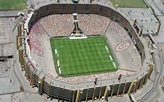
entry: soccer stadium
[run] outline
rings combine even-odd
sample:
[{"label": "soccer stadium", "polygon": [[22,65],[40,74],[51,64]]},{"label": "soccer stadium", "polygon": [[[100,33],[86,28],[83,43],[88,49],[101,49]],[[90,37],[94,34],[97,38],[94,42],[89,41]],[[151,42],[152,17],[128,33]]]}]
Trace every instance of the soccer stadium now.
[{"label": "soccer stadium", "polygon": [[[133,23],[129,22],[123,15],[117,12],[114,8],[99,4],[87,4],[83,3],[73,4],[66,4],[62,3],[58,4],[53,3],[49,4],[44,3],[44,5],[34,7],[20,16],[21,22],[18,23],[17,48],[19,51],[19,59],[22,71],[25,71],[25,76],[29,82],[34,87],[38,87],[38,91],[41,95],[46,93],[50,98],[54,98],[60,100],[72,102],[76,102],[99,99],[115,96],[120,96],[133,93],[142,88],[148,81],[154,66],[151,59],[152,59],[149,51],[149,46],[150,42],[147,42],[141,37],[142,33],[142,29],[139,29],[136,25],[136,21]],[[23,45],[23,48],[18,47]]]}]

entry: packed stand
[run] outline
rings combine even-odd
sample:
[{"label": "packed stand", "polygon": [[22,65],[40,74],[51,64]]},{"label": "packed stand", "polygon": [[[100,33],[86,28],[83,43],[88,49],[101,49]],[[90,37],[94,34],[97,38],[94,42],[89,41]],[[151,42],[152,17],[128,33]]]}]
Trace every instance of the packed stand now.
[{"label": "packed stand", "polygon": [[40,20],[39,19],[39,23],[47,33],[48,35],[52,37],[55,36],[66,36],[70,35],[71,31],[72,33],[73,27],[73,18],[71,14],[60,14],[62,15],[56,14],[52,14],[54,15],[50,15],[45,17]]},{"label": "packed stand", "polygon": [[35,23],[32,28],[29,34],[30,44],[29,43],[30,47],[30,48],[33,53],[38,55],[39,56],[43,56],[43,48],[41,47],[41,43],[40,38],[39,40],[40,35],[44,34],[42,29],[41,29],[37,23]]},{"label": "packed stand", "polygon": [[[57,77],[57,80],[64,81],[70,83],[77,83],[88,82],[92,81],[92,83],[95,79],[96,78],[99,80],[109,80],[111,78],[118,78],[118,74],[119,76],[120,74],[125,77],[126,75],[126,77],[129,76],[134,75],[135,72],[131,72],[122,70],[117,70],[119,71],[106,73],[98,74],[86,75],[73,77],[69,77],[65,78],[61,77],[62,76]],[[126,80],[121,80],[124,81]],[[99,84],[101,84],[100,82]]]},{"label": "packed stand", "polygon": [[[55,36],[69,36],[73,30],[74,27],[73,22],[73,15],[71,14],[54,14],[43,18],[39,21],[39,23],[47,33],[48,35],[52,37]],[[85,33],[83,34],[90,35],[103,35],[105,32],[109,24],[110,20],[109,18],[98,15],[92,14],[78,14],[78,18],[79,28]]]},{"label": "packed stand", "polygon": [[106,17],[98,15],[92,14],[78,14],[79,26],[86,35],[96,35],[94,34],[103,35],[105,33],[110,21],[110,19]]}]

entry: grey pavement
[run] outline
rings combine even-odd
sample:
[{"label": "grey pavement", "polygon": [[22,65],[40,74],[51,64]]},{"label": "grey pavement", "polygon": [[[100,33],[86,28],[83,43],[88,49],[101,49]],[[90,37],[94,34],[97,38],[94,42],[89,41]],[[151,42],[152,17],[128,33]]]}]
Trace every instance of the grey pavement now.
[{"label": "grey pavement", "polygon": [[163,38],[164,40],[164,28],[163,30],[164,26],[164,17],[162,13],[161,14],[161,9],[164,9],[164,5],[163,6],[161,5],[162,3],[163,5],[162,0],[146,0],[149,5],[153,8],[157,16],[161,23],[160,29],[158,34],[159,35],[154,37],[158,43],[163,43],[164,42]]},{"label": "grey pavement", "polygon": [[12,33],[13,23],[15,19],[16,18],[11,17],[9,18],[0,18],[0,44],[5,47],[5,44],[11,44],[12,43],[11,40]]},{"label": "grey pavement", "polygon": [[25,92],[19,92],[21,93],[16,93],[10,94],[0,95],[0,102],[57,102],[56,100],[52,100],[52,101],[49,99],[48,100],[46,95],[42,95],[42,96],[38,94],[31,93]]},{"label": "grey pavement", "polygon": [[[149,92],[150,92],[153,86],[153,82],[149,80],[148,81],[145,86],[144,84],[143,86],[144,87],[139,90],[137,90],[137,92],[133,94],[130,94],[134,97],[135,101],[139,101],[141,100],[139,99],[141,99]],[[149,88],[148,89],[148,87],[149,87]]]},{"label": "grey pavement", "polygon": [[[142,102],[146,102],[155,101],[153,102],[158,101],[158,97],[159,99],[160,97],[163,93],[161,90],[159,83],[159,80],[162,75],[164,72],[163,68],[162,59],[160,57],[162,53],[161,53],[159,49],[157,49],[156,51],[155,49],[154,55],[155,63],[157,70],[159,73],[155,75],[156,80],[154,80],[153,84],[153,88],[143,97],[139,100]],[[144,92],[148,89],[146,89],[142,92]]]},{"label": "grey pavement", "polygon": [[158,30],[159,23],[158,21],[153,14],[152,10],[148,8],[130,8],[132,9],[126,8],[119,8],[121,13],[133,24],[134,20],[137,19],[137,23],[139,28],[141,29],[142,27],[143,31],[143,34],[147,34],[151,32],[152,30],[155,34]]},{"label": "grey pavement", "polygon": [[152,0],[153,3],[154,1],[154,3],[157,8],[161,13],[162,14],[164,15],[164,0]]},{"label": "grey pavement", "polygon": [[[8,94],[4,95],[0,95],[0,102],[61,102],[63,101],[59,101],[54,99],[51,100],[51,98],[47,98],[47,95],[44,94],[42,95],[32,93],[24,92],[19,92],[21,93]],[[121,97],[117,97],[117,96],[110,97],[108,98],[108,102],[132,102],[129,100],[129,96],[126,94]],[[94,102],[107,102],[106,100],[102,99],[98,100],[94,100]],[[91,100],[87,102],[92,102]],[[85,102],[84,100],[83,102]]]},{"label": "grey pavement", "polygon": [[6,63],[2,63],[1,61],[0,65],[1,63],[0,67],[1,66],[0,72],[1,70],[0,81],[0,94],[4,94],[11,93],[20,92],[20,85],[16,77],[15,77],[12,69],[13,69],[11,65],[12,65],[11,62],[12,64],[12,60],[8,60]]},{"label": "grey pavement", "polygon": [[[164,43],[164,11],[163,13],[164,7],[164,0],[147,0],[147,2],[154,10],[158,18],[161,22],[161,26],[159,31],[158,36],[154,36],[154,37],[156,40],[158,44],[159,51],[158,51],[162,61],[161,62],[161,69],[159,69],[160,74],[159,78],[160,77],[159,79],[161,79],[161,76],[163,76],[163,71],[164,73],[163,68],[164,53],[163,49]],[[159,89],[161,92],[161,85],[160,87],[159,83],[158,81],[154,90],[155,91],[159,93]],[[163,102],[164,95],[163,93],[158,96],[161,97],[157,100],[160,102]]]},{"label": "grey pavement", "polygon": [[[26,82],[22,82],[25,87],[24,90],[27,92],[31,92],[35,93],[37,92],[36,88],[32,88],[29,84],[25,78],[22,74],[23,74],[20,70],[19,72],[20,68],[18,63],[16,60],[16,58],[19,58],[14,55],[15,54],[17,51],[15,51],[15,35],[13,38],[13,34],[16,34],[16,32],[13,32],[14,25],[15,19],[16,18],[12,17],[16,15],[12,15],[6,16],[3,11],[0,11],[1,18],[0,19],[0,56],[6,56],[13,55],[15,56],[14,57],[14,58],[7,59],[7,62],[0,62],[0,94],[7,94],[18,93],[20,92],[20,88],[21,84],[20,79],[21,79]],[[5,12],[9,12],[11,11],[7,11]],[[14,13],[17,14],[17,12]],[[16,73],[17,71],[18,73],[18,74]],[[8,18],[3,18],[6,17]]]},{"label": "grey pavement", "polygon": [[158,16],[158,17],[161,22],[161,29],[159,31],[158,36],[155,37],[157,42],[160,43],[164,43],[164,16]]},{"label": "grey pavement", "polygon": [[[94,100],[94,102],[130,102],[132,101],[129,99],[129,95],[127,94],[122,95],[124,96],[119,97],[117,96],[109,97],[108,100],[101,99],[99,100]],[[90,101],[87,102],[93,102],[91,99]]]},{"label": "grey pavement", "polygon": [[[143,97],[139,99],[139,98],[135,96],[135,98],[139,100],[139,102],[151,102],[149,101],[154,102],[152,101],[159,102],[163,102],[163,100],[162,100],[164,97],[163,93],[161,89],[161,86],[159,84],[159,80],[163,74],[164,73],[163,68],[163,66],[162,59],[161,59],[164,54],[164,52],[161,52],[160,47],[162,46],[158,46],[158,48],[155,52],[155,59],[157,60],[155,60],[157,71],[160,73],[158,74],[153,76],[154,72],[154,70],[151,76],[152,78],[152,76],[155,77],[155,80],[151,80],[154,81],[153,86],[153,87],[148,93],[144,95],[144,94],[148,89],[149,88],[144,88],[142,89],[142,93],[140,95],[144,96]],[[155,40],[156,38],[157,43],[162,45],[164,41],[164,29],[163,31],[164,25],[164,17],[161,12],[160,8],[156,7],[160,4],[162,4],[162,2],[161,0],[150,0],[146,0],[148,5],[150,5],[154,10],[154,11],[158,18],[161,22],[161,24],[159,32],[157,36],[154,36]],[[152,85],[150,84],[151,85],[147,84],[150,85],[147,87],[149,87]],[[159,3],[160,1],[161,1],[161,3]]]},{"label": "grey pavement", "polygon": [[14,17],[18,16],[18,12],[21,12],[19,11],[0,11],[0,17]]},{"label": "grey pavement", "polygon": [[164,98],[164,93],[163,96],[162,94],[158,100],[159,102],[163,102]]},{"label": "grey pavement", "polygon": [[[13,60],[11,57],[9,60],[8,58],[6,62],[0,62],[0,94],[4,94],[11,93],[20,92],[20,85],[16,77],[13,72],[13,65],[12,67]],[[9,17],[11,18],[0,18],[0,56],[6,56],[13,55],[14,47],[15,46],[12,41],[13,37],[12,39],[12,33],[13,23],[15,19],[15,18],[11,17],[13,18]]]}]

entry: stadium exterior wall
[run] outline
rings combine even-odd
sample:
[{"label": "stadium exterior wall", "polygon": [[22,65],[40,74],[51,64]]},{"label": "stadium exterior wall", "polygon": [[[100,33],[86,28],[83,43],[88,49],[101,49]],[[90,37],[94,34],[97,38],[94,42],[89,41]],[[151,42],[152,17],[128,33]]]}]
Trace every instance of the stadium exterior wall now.
[{"label": "stadium exterior wall", "polygon": [[[25,70],[25,75],[28,80],[29,80],[31,85],[34,86],[38,87],[38,91],[40,94],[45,93],[50,97],[60,100],[76,102],[91,100],[95,100],[95,97],[99,99],[102,98],[111,97],[115,95],[125,94],[126,93],[130,94],[131,93],[135,93],[137,90],[142,88],[149,78],[154,66],[150,60],[151,56],[149,53],[149,49],[147,46],[146,42],[143,38],[138,35],[133,27],[126,18],[118,12],[111,8],[106,6],[95,4],[50,4],[52,5],[47,5],[39,7],[34,10],[30,10],[27,15],[29,17],[24,21],[23,25],[21,22],[22,26],[22,31],[19,30],[18,32],[22,32],[22,35],[18,35],[19,40],[21,40],[24,42],[24,46],[23,55],[25,56],[21,56],[25,63],[20,63],[23,68],[21,68]],[[75,12],[78,13],[87,13],[96,14],[108,17],[113,20],[115,21],[123,27],[128,33],[139,52],[142,60],[142,69],[138,71],[135,75],[131,76],[122,77],[120,83],[117,79],[117,78],[105,80],[99,80],[99,83],[103,83],[104,84],[94,86],[92,82],[80,83],[76,84],[72,84],[64,82],[45,76],[44,72],[40,70],[40,69],[33,65],[32,59],[30,54],[26,52],[30,49],[29,48],[27,42],[27,38],[23,39],[19,36],[27,36],[28,33],[32,27],[32,25],[42,17],[52,14],[66,14],[70,13],[71,14]],[[20,54],[22,50],[18,50]],[[149,65],[149,67],[147,63],[151,63]]]}]

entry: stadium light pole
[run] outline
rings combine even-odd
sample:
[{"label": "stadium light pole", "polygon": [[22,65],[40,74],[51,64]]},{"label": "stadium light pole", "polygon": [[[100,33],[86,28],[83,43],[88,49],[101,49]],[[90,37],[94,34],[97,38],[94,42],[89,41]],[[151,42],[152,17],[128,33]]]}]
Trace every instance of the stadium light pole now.
[{"label": "stadium light pole", "polygon": [[115,6],[116,10],[118,8],[118,4],[116,4]]},{"label": "stadium light pole", "polygon": [[79,1],[80,0],[72,0],[72,2],[77,4]]}]

